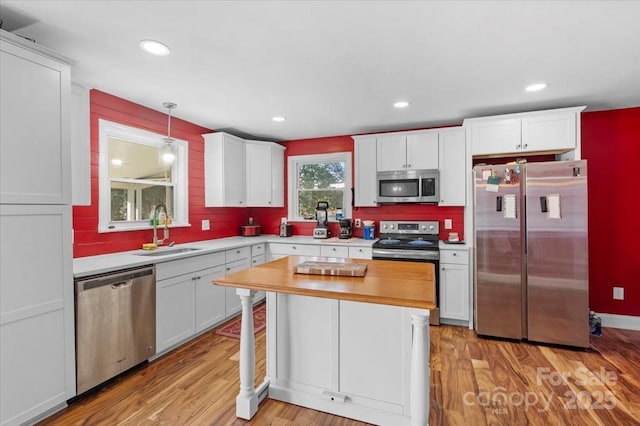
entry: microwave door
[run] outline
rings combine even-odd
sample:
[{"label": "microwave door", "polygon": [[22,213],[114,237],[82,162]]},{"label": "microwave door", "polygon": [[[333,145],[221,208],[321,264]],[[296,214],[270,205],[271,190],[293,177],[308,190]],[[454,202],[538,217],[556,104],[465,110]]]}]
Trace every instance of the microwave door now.
[{"label": "microwave door", "polygon": [[419,179],[380,179],[378,189],[378,198],[380,202],[408,202],[417,200],[420,195],[420,186]]}]

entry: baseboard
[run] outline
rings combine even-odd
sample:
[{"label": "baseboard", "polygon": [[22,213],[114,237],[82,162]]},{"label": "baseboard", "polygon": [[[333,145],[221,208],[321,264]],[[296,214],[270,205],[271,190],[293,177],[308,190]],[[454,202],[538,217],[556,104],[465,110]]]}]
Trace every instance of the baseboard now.
[{"label": "baseboard", "polygon": [[612,314],[602,313],[598,313],[602,321],[602,326],[605,327],[618,328],[623,329],[640,331],[640,316],[633,316]]}]

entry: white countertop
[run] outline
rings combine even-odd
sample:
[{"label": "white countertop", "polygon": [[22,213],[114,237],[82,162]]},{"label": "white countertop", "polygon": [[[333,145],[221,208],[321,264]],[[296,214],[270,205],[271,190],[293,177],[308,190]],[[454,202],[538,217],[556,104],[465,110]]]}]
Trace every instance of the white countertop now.
[{"label": "white countertop", "polygon": [[470,248],[470,244],[469,242],[457,243],[448,243],[442,240],[440,241],[439,242],[439,249],[442,250],[469,250]]},{"label": "white countertop", "polygon": [[[262,235],[251,237],[232,237],[179,244],[170,247],[164,246],[152,251],[142,250],[143,249],[101,255],[78,258],[73,259],[73,273],[75,278],[105,273],[133,267],[160,263],[195,256],[212,253],[234,248],[269,242],[277,243],[298,244],[329,245],[345,245],[357,247],[370,247],[376,240],[366,240],[359,238],[355,238],[348,240],[339,240],[338,238],[320,239],[304,236],[280,237],[276,235]],[[145,256],[144,254],[153,254],[188,247],[198,248],[198,250],[164,255]]]}]

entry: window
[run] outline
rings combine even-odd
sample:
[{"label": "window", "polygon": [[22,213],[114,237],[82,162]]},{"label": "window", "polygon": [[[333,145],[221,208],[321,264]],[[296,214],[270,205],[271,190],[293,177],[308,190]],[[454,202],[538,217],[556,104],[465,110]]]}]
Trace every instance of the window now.
[{"label": "window", "polygon": [[315,209],[319,201],[326,201],[329,205],[328,216],[329,220],[335,220],[336,208],[342,208],[344,218],[351,218],[351,153],[342,153],[295,156],[288,157],[288,214],[289,220],[315,220]]},{"label": "window", "polygon": [[188,182],[187,171],[188,157],[187,142],[175,139],[172,144],[175,157],[172,161],[165,161],[166,147],[164,140],[166,136],[100,119],[99,124],[99,232],[107,232],[150,228],[150,219],[156,206],[163,203],[166,207],[173,226],[188,226]]}]

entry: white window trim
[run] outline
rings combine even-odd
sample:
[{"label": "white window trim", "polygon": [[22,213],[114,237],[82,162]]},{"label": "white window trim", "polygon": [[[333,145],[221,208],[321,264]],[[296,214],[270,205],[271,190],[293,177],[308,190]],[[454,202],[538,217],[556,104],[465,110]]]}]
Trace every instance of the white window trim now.
[{"label": "white window trim", "polygon": [[[144,220],[125,223],[110,221],[110,191],[108,141],[111,137],[129,141],[133,141],[161,148],[165,145],[163,139],[167,136],[120,124],[99,118],[99,217],[98,232],[102,233],[148,229],[153,229],[148,220]],[[174,147],[177,161],[173,164],[172,175],[174,179],[174,197],[173,222],[170,227],[182,227],[189,226],[188,204],[188,145],[186,141],[174,138]]]},{"label": "white window trim", "polygon": [[299,164],[316,163],[345,162],[345,170],[344,183],[345,189],[343,199],[343,217],[348,218],[352,217],[352,156],[351,152],[340,152],[338,153],[317,154],[294,156],[288,156],[288,220],[299,222],[315,222],[315,220],[306,220],[296,215],[298,211],[297,186],[297,167]]}]

